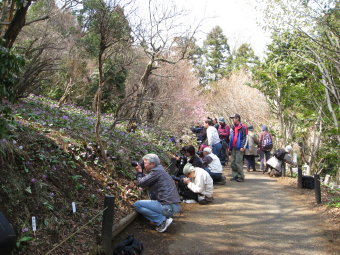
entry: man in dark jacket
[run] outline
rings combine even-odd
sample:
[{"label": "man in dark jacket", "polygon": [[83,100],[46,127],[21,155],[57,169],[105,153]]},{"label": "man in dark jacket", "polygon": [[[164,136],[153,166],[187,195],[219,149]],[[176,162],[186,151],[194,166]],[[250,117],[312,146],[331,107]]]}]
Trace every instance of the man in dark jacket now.
[{"label": "man in dark jacket", "polygon": [[149,220],[156,224],[156,230],[159,232],[164,232],[173,221],[172,216],[180,211],[180,198],[175,184],[173,180],[160,164],[159,157],[155,154],[148,154],[143,157],[145,171],[148,175],[144,175],[140,166],[136,166],[137,176],[137,183],[139,187],[148,188],[151,200],[140,200],[135,202],[134,206],[136,210]]},{"label": "man in dark jacket", "polygon": [[233,178],[230,180],[235,180],[239,182],[243,182],[244,180],[243,163],[243,158],[244,152],[247,147],[247,139],[248,131],[247,127],[243,124],[241,122],[241,118],[239,114],[235,114],[230,117],[233,121],[233,125],[230,136],[229,149],[231,152],[232,159],[231,164]]}]

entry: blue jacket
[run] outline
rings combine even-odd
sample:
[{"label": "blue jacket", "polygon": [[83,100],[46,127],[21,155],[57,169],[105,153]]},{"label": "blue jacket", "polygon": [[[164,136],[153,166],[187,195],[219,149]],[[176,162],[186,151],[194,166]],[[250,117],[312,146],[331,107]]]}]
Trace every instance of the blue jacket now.
[{"label": "blue jacket", "polygon": [[235,135],[237,135],[236,140],[235,148],[236,150],[240,150],[242,148],[248,148],[247,138],[248,130],[246,126],[244,124],[240,123],[236,126],[234,125],[231,130],[230,135],[229,148],[231,151],[233,147],[234,149],[233,142],[234,144]]}]

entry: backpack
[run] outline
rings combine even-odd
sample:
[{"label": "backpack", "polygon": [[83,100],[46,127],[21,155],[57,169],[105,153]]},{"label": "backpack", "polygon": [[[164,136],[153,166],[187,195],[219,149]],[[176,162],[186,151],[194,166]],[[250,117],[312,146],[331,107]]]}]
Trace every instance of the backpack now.
[{"label": "backpack", "polygon": [[142,243],[137,239],[135,239],[133,235],[129,235],[126,239],[121,242],[115,247],[113,251],[113,255],[141,255],[143,252],[144,248]]},{"label": "backpack", "polygon": [[14,230],[12,226],[8,221],[4,214],[1,211],[0,213],[0,254],[4,254],[3,255],[7,254],[11,254],[11,252],[15,247],[17,237]]},{"label": "backpack", "polygon": [[263,150],[268,151],[272,149],[273,148],[273,144],[271,136],[269,133],[265,133],[263,137],[261,146]]},{"label": "backpack", "polygon": [[287,153],[284,149],[279,149],[275,151],[274,154],[274,155],[278,160],[282,161]]}]

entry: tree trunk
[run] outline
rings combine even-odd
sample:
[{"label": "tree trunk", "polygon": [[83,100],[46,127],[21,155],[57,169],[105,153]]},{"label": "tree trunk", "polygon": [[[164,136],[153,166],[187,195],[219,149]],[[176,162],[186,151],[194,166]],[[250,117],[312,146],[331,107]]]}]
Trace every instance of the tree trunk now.
[{"label": "tree trunk", "polygon": [[58,103],[58,107],[61,107],[65,102],[67,98],[70,94],[72,88],[74,84],[72,83],[72,79],[70,76],[69,81],[68,83],[67,83],[65,91],[63,95],[60,99]]},{"label": "tree trunk", "polygon": [[97,143],[99,147],[101,154],[101,155],[106,162],[108,161],[100,135],[101,119],[101,108],[102,88],[104,83],[103,70],[103,63],[102,59],[104,51],[105,50],[101,49],[98,57],[99,81],[98,88],[95,95],[94,99],[94,103],[96,111],[96,116],[95,131]]},{"label": "tree trunk", "polygon": [[153,64],[154,62],[152,58],[148,64],[140,80],[140,85],[138,89],[132,112],[128,126],[129,131],[131,127],[135,125],[134,123],[137,122],[141,122],[139,114],[143,103],[143,102],[147,86],[148,86],[148,81],[153,69],[154,69]]},{"label": "tree trunk", "polygon": [[5,31],[4,39],[5,41],[4,46],[7,48],[12,48],[13,45],[18,35],[22,29],[25,25],[26,20],[26,16],[28,9],[32,2],[32,0],[27,0],[27,3],[18,9],[17,9],[15,14],[6,32]]}]

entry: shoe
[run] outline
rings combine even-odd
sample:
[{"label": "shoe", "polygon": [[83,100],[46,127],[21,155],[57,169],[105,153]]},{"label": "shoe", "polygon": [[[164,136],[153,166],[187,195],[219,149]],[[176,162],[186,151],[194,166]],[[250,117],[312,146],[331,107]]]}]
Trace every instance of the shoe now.
[{"label": "shoe", "polygon": [[206,197],[203,199],[198,201],[199,204],[201,205],[205,205],[209,203],[212,203],[213,199],[213,197]]},{"label": "shoe", "polygon": [[172,223],[173,219],[171,218],[167,218],[166,220],[162,222],[159,226],[156,227],[156,231],[160,232],[161,233],[165,231],[169,226]]},{"label": "shoe", "polygon": [[236,181],[237,179],[237,177],[234,177],[230,178],[230,181]]},{"label": "shoe", "polygon": [[220,181],[213,183],[217,185],[222,185],[226,184],[226,180],[225,176],[222,176],[220,180]]},{"label": "shoe", "polygon": [[244,178],[237,178],[236,181],[239,182],[244,182]]},{"label": "shoe", "polygon": [[184,202],[182,203],[192,204],[197,203],[197,201],[193,199],[187,199],[182,201]]},{"label": "shoe", "polygon": [[253,172],[256,172],[256,169],[253,169]]}]

